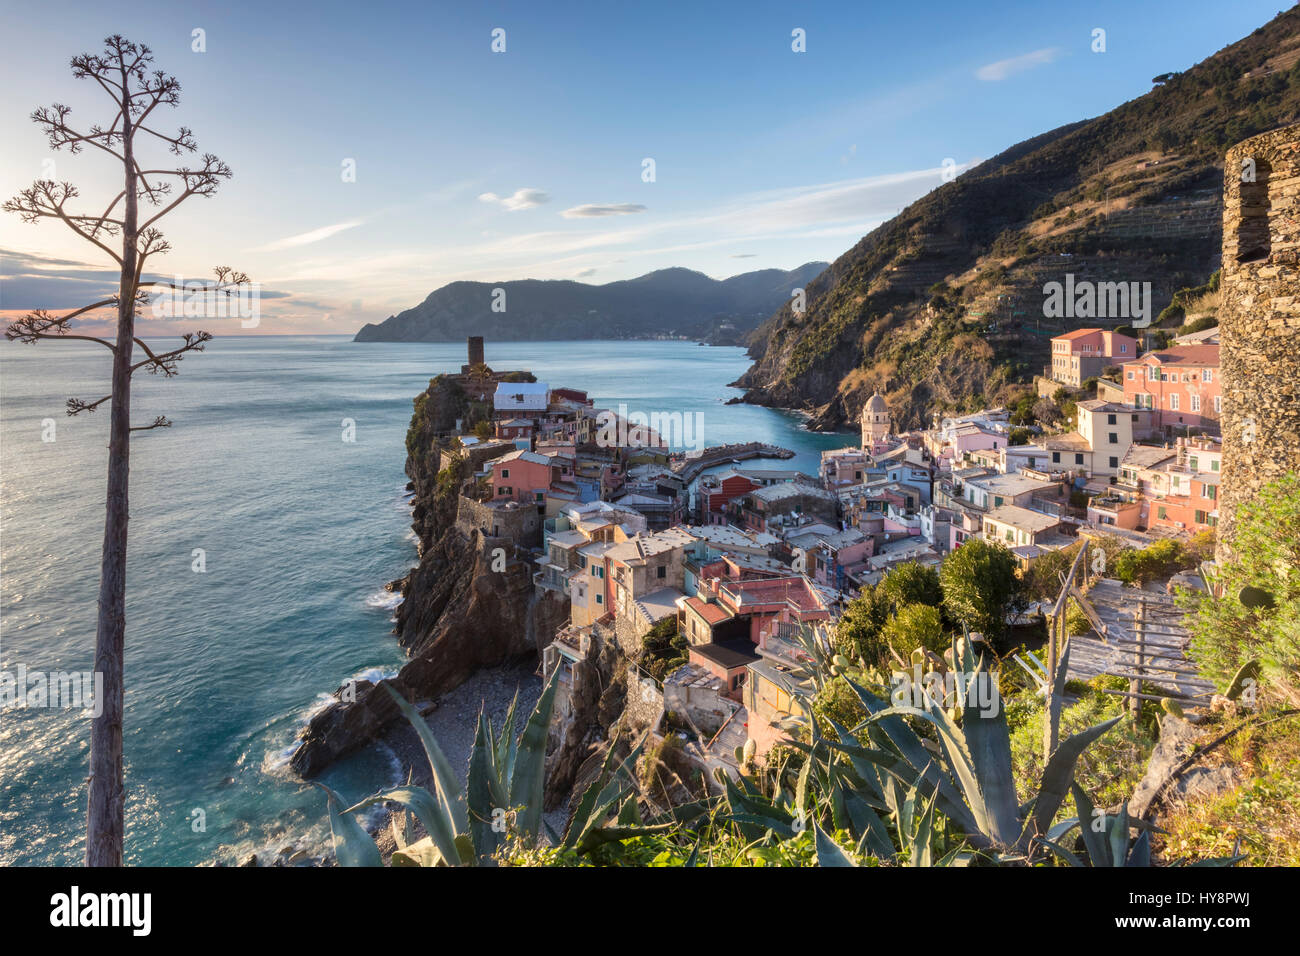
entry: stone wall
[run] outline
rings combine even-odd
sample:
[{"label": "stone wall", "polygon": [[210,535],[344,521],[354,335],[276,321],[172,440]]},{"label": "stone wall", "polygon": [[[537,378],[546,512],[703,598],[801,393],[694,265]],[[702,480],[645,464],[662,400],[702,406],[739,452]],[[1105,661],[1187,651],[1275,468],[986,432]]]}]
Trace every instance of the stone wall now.
[{"label": "stone wall", "polygon": [[541,547],[543,520],[534,506],[514,503],[514,507],[476,501],[462,495],[458,502],[456,525],[457,530],[468,538],[476,531],[488,538],[502,538],[522,547]]},{"label": "stone wall", "polygon": [[1230,556],[1234,509],[1255,497],[1262,486],[1288,473],[1300,471],[1300,159],[1300,124],[1249,138],[1228,151],[1225,163],[1222,288],[1220,311],[1224,455],[1219,510],[1220,561]]},{"label": "stone wall", "polygon": [[628,682],[627,695],[625,701],[624,719],[629,728],[637,732],[647,729],[656,729],[664,711],[664,693],[657,681],[640,671],[639,667],[629,662],[627,678]]}]

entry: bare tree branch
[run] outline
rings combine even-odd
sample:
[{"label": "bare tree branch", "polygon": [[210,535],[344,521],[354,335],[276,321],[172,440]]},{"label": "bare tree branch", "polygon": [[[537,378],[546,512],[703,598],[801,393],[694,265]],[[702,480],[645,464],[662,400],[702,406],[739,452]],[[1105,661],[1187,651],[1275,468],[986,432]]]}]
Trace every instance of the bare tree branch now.
[{"label": "bare tree branch", "polygon": [[131,432],[144,431],[150,430],[156,428],[167,427],[171,427],[172,423],[171,421],[162,416],[156,418],[152,424],[145,426],[134,426],[129,429]]}]

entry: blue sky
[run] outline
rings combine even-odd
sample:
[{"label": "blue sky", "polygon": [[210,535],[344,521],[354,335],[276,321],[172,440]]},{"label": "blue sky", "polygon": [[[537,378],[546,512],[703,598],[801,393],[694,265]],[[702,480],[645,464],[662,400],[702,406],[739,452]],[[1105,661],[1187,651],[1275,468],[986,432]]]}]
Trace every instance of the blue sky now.
[{"label": "blue sky", "polygon": [[[603,283],[681,265],[716,277],[837,257],[869,230],[941,182],[944,160],[964,166],[1061,124],[1100,114],[1149,90],[1152,75],[1190,66],[1274,17],[1280,1],[1091,3],[526,3],[100,3],[48,1],[35,8],[9,3],[0,9],[0,35],[9,38],[0,70],[0,196],[10,197],[49,170],[80,185],[91,206],[112,196],[111,169],[96,156],[52,152],[27,116],[38,104],[67,103],[75,121],[105,118],[105,97],[67,69],[71,55],[99,50],[103,36],[116,32],[153,47],[157,66],[181,79],[182,103],[159,123],[192,127],[201,148],[229,162],[236,176],[211,200],[192,200],[162,222],[175,251],[152,264],[163,274],[198,278],[220,263],[244,269],[268,291],[261,332],[347,332],[415,304],[436,287],[457,279],[571,278]],[[55,222],[32,226],[0,214],[0,310],[72,307],[112,283],[95,251]],[[493,29],[505,29],[505,53],[491,52]],[[794,29],[806,31],[806,53],[791,50]],[[1091,50],[1095,28],[1105,29],[1106,52]],[[204,30],[205,52],[192,51],[193,30]],[[645,158],[655,160],[655,181],[642,181]],[[342,181],[346,160],[355,160],[356,182]]]}]

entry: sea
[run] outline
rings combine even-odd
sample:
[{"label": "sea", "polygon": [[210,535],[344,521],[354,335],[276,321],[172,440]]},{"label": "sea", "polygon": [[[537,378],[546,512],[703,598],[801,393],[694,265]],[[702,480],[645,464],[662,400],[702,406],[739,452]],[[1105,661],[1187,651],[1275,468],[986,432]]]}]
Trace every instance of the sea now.
[{"label": "sea", "polygon": [[[312,850],[324,847],[329,835],[323,792],[299,780],[287,766],[299,732],[345,680],[393,675],[406,659],[391,633],[396,597],[382,588],[417,562],[403,468],[412,401],[438,373],[458,371],[467,358],[463,343],[353,343],[347,335],[218,337],[201,353],[187,355],[174,379],[140,373],[133,392],[133,420],[145,424],[162,415],[174,424],[132,436],[125,682],[126,857],[134,865],[229,863],[288,844]],[[0,678],[33,688],[44,674],[92,670],[107,458],[107,410],[67,417],[67,398],[97,399],[107,392],[110,354],[94,343],[0,343]],[[691,420],[707,445],[761,440],[796,451],[794,460],[746,463],[749,467],[794,468],[816,475],[821,450],[853,443],[855,436],[808,433],[795,413],[725,402],[741,393],[729,386],[750,364],[742,349],[675,341],[488,342],[487,362],[496,369],[530,368],[542,382],[586,390],[599,406]],[[83,859],[90,720],[85,710],[25,695],[0,710],[0,865],[74,865]],[[397,761],[378,745],[331,767],[320,779],[351,801],[396,782]]]}]

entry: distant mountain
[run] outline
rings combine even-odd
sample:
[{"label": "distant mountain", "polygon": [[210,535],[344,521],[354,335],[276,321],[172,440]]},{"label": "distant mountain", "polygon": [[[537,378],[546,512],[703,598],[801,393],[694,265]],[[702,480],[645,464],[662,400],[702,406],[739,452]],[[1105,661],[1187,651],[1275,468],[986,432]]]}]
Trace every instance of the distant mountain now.
[{"label": "distant mountain", "polygon": [[[472,334],[498,341],[633,338],[652,338],[662,335],[686,336],[715,344],[739,344],[743,338],[790,297],[794,288],[802,288],[828,266],[824,262],[811,262],[789,271],[766,269],[717,280],[683,267],[660,270],[632,279],[596,285],[567,280],[519,280],[494,283],[459,281],[437,289],[420,304],[376,324],[366,324],[353,339],[358,342],[418,342],[459,341]],[[492,311],[497,288],[504,290],[504,311]]]},{"label": "distant mountain", "polygon": [[1224,152],[1245,137],[1300,120],[1300,14],[1294,8],[1183,73],[1164,73],[1172,65],[1152,59],[1153,90],[1101,116],[1058,128],[1012,147],[929,193],[861,239],[807,287],[807,311],[795,316],[787,302],[748,339],[755,365],[737,382],[751,403],[806,410],[812,427],[830,428],[855,419],[873,390],[885,394],[899,426],[928,425],[931,412],[965,411],[1017,397],[1048,362],[1050,336],[1072,327],[1128,325],[1126,318],[1050,320],[1044,316],[1044,286],[1069,274],[1086,281],[1151,283],[1153,320],[1181,287],[1200,286],[1219,265]]}]

